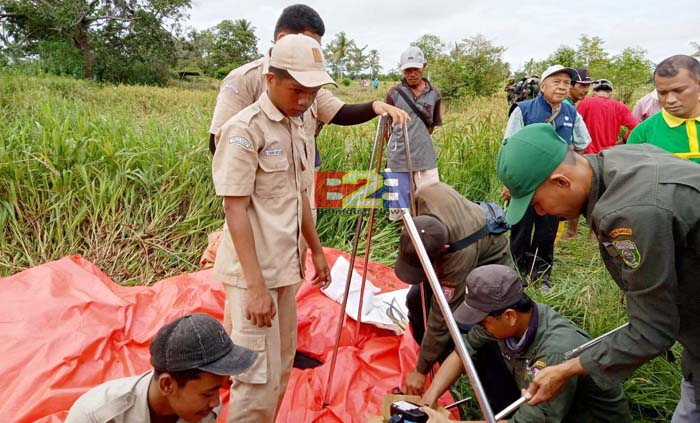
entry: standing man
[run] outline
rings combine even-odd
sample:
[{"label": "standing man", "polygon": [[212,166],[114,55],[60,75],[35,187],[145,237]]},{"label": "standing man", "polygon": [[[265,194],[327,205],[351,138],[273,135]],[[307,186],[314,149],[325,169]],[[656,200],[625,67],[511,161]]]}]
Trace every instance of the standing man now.
[{"label": "standing man", "polygon": [[530,206],[538,212],[568,219],[584,214],[597,237],[601,256],[609,273],[624,292],[629,324],[575,358],[539,371],[529,387],[530,406],[554,399],[571,376],[589,374],[599,386],[606,387],[626,379],[642,364],[663,353],[677,341],[684,346],[682,368],[681,399],[674,414],[673,423],[700,422],[700,323],[698,312],[700,293],[697,275],[700,270],[700,212],[700,175],[695,164],[674,157],[653,145],[627,145],[601,151],[596,155],[575,155],[549,125],[530,125],[505,140],[497,161],[497,175],[511,191],[512,199],[506,216],[510,223],[518,222]]},{"label": "standing man", "polygon": [[[574,107],[588,95],[589,89],[593,81],[590,76],[589,72],[587,68],[575,68],[576,73],[569,90],[569,96],[564,101],[564,102],[574,106]],[[567,230],[562,234],[561,239],[575,239],[578,235],[578,219],[567,221]]]},{"label": "standing man", "polygon": [[281,38],[271,50],[268,71],[266,75],[267,91],[254,103],[227,121],[217,133],[217,146],[212,165],[213,179],[217,195],[223,197],[226,226],[215,262],[213,277],[224,283],[233,328],[231,336],[235,342],[259,353],[258,359],[251,369],[234,377],[228,422],[272,423],[285,393],[296,348],[297,325],[295,295],[304,277],[301,263],[304,259],[302,239],[311,251],[315,273],[311,280],[313,285],[325,287],[330,283],[330,272],[314,224],[308,197],[308,181],[302,176],[312,166],[305,151],[304,127],[300,116],[312,105],[321,86],[335,83],[327,73],[320,44],[312,38],[300,33]]},{"label": "standing man", "polygon": [[[340,125],[353,125],[366,122],[378,115],[389,115],[395,123],[402,124],[406,122],[407,116],[404,112],[379,101],[355,104],[345,104],[326,89],[320,89],[315,101],[302,116],[308,153],[311,163],[317,166],[321,163],[317,151],[314,137],[320,123],[332,123]],[[228,119],[257,100],[266,90],[265,78],[269,64],[269,51],[263,57],[233,70],[223,79],[210,126],[210,149],[213,153],[216,148],[216,133]],[[304,34],[313,38],[320,43],[325,31],[324,22],[315,10],[303,4],[297,4],[284,8],[275,26],[274,35],[275,42],[289,34]]]},{"label": "standing man", "polygon": [[661,110],[661,105],[659,101],[658,96],[656,88],[639,99],[635,104],[632,113],[635,118],[640,122],[644,121],[651,116],[657,113]]},{"label": "standing man", "polygon": [[633,130],[628,139],[628,144],[651,143],[679,157],[691,160],[700,164],[700,62],[691,56],[683,55],[677,55],[668,58],[659,63],[654,72],[654,80],[662,110],[643,122]]},{"label": "standing man", "polygon": [[626,139],[638,123],[637,119],[633,116],[626,105],[612,98],[613,83],[606,79],[599,79],[592,84],[592,96],[586,98],[578,105],[577,110],[584,120],[591,137],[591,142],[584,152],[588,154],[595,154],[605,149],[624,142],[618,137],[622,126],[627,127]]},{"label": "standing man", "polygon": [[[511,111],[504,136],[506,139],[525,126],[536,123],[549,123],[559,135],[577,152],[582,152],[589,144],[590,138],[584,122],[573,106],[563,102],[569,94],[572,81],[579,77],[573,68],[566,68],[560,65],[552,65],[542,74],[541,91],[535,99],[515,103]],[[529,275],[531,280],[541,279],[542,290],[550,289],[550,277],[553,263],[554,247],[559,219],[552,216],[539,216],[530,206],[521,220],[511,228],[511,253],[522,275]],[[503,194],[505,199],[509,199],[510,195],[506,186]]]},{"label": "standing man", "polygon": [[[414,222],[433,264],[444,294],[452,310],[456,310],[464,298],[466,277],[474,267],[492,263],[514,266],[509,250],[504,228],[501,234],[490,233],[486,226],[487,218],[484,208],[468,200],[447,184],[441,182],[422,186],[416,190],[416,215]],[[406,302],[413,335],[420,347],[416,368],[407,376],[404,392],[411,394],[423,394],[427,375],[436,363],[443,360],[453,349],[452,341],[444,319],[433,293],[408,233],[405,228],[401,233],[399,252],[395,267],[395,273],[399,279],[412,285],[407,296]],[[484,388],[494,408],[504,408],[519,396],[518,390],[513,383],[497,348],[493,345],[480,353],[477,368],[484,381]],[[425,305],[421,300],[421,285],[424,289]],[[427,327],[424,323],[424,308],[427,315]],[[470,238],[469,244],[458,242]]]},{"label": "standing man", "polygon": [[[466,346],[472,355],[495,341],[507,364],[510,376],[520,389],[526,389],[533,378],[541,369],[561,363],[566,352],[591,340],[585,333],[545,304],[532,301],[523,291],[523,282],[517,273],[510,267],[495,264],[477,267],[467,276],[465,300],[454,313],[455,320],[462,325],[471,326],[471,330],[463,337]],[[623,423],[633,421],[620,383],[602,389],[587,374],[569,379],[557,399],[537,406],[522,405],[508,421],[518,423],[553,422],[570,421]],[[440,368],[420,403],[436,406],[438,398],[464,373],[463,364],[457,352],[453,351]]]},{"label": "standing man", "polygon": [[395,172],[403,172],[412,171],[416,187],[426,184],[439,182],[439,178],[436,155],[431,136],[436,126],[442,125],[440,93],[423,75],[427,65],[423,53],[418,47],[412,46],[402,53],[400,62],[402,72],[404,77],[399,84],[389,89],[385,100],[387,104],[394,105],[407,113],[410,117],[408,124],[408,134],[410,145],[410,168],[406,158],[406,149],[403,128],[394,126],[391,131],[387,155],[388,167]]},{"label": "standing man", "polygon": [[590,76],[589,72],[587,68],[575,68],[576,74],[572,80],[572,84],[569,90],[569,95],[564,101],[575,106],[588,95],[589,89],[593,81]]},{"label": "standing man", "polygon": [[219,390],[228,381],[229,376],[238,374],[250,368],[258,357],[254,351],[234,345],[221,323],[206,314],[191,314],[179,318],[161,327],[149,346],[153,370],[141,375],[109,381],[92,389],[81,396],[71,408],[64,423],[134,423],[167,422],[214,423],[220,412]]}]

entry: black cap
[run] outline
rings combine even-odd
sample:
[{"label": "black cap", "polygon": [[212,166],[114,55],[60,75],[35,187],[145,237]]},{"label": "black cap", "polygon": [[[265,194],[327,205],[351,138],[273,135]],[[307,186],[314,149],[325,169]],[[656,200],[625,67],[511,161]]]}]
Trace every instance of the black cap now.
[{"label": "black cap", "polygon": [[572,81],[572,85],[574,83],[589,84],[593,83],[593,81],[590,76],[590,74],[587,68],[575,68],[577,75]]},{"label": "black cap", "polygon": [[478,267],[471,271],[466,279],[466,287],[465,300],[454,313],[455,320],[459,323],[465,325],[474,325],[480,322],[491,312],[504,309],[517,303],[523,296],[523,284],[517,272],[508,266],[493,264]]},{"label": "black cap", "polygon": [[[416,284],[428,280],[416,251],[410,238],[408,230],[404,227],[401,233],[398,257],[394,268],[396,276],[401,280],[410,284]],[[427,253],[431,260],[438,258],[443,254],[445,245],[448,244],[448,230],[445,224],[441,222],[438,218],[432,215],[421,215],[412,219],[420,236]]]},{"label": "black cap", "polygon": [[151,363],[155,369],[164,372],[175,372],[196,369],[218,375],[235,375],[243,372],[252,366],[257,357],[257,353],[249,349],[234,345],[231,339],[219,321],[205,314],[189,314],[181,317],[163,326],[152,341],[150,345]]}]

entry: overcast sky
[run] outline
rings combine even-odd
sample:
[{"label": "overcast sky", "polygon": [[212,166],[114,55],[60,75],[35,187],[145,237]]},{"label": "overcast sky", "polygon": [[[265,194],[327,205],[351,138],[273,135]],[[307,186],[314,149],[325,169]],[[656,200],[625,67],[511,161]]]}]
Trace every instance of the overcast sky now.
[{"label": "overcast sky", "polygon": [[[428,33],[437,35],[444,41],[453,43],[467,37],[480,33],[495,44],[507,48],[503,56],[513,70],[518,70],[530,57],[541,61],[561,45],[577,47],[579,35],[599,36],[605,40],[604,47],[614,55],[626,47],[640,47],[647,50],[647,57],[655,63],[673,54],[693,52],[690,41],[700,42],[699,0],[582,0],[569,2],[545,0],[527,2],[523,0],[432,0],[419,2],[415,0],[364,0],[336,1],[307,0],[307,4],[319,12],[326,26],[324,45],[332,40],[336,33],[343,31],[360,46],[368,45],[367,51],[374,48],[379,51],[384,72],[395,67],[402,51],[421,35]],[[259,40],[258,47],[261,52],[272,45],[274,25],[282,9],[297,1],[255,0],[191,0],[190,25],[198,29],[209,28],[224,19],[246,19],[252,22]]]}]

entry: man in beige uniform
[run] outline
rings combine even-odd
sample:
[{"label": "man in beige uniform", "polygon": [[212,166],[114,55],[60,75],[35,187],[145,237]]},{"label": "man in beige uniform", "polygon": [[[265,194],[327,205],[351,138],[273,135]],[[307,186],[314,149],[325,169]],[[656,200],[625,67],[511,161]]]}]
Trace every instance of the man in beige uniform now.
[{"label": "man in beige uniform", "polygon": [[[318,166],[314,137],[321,124],[353,125],[363,123],[378,115],[388,115],[397,123],[402,125],[408,121],[408,114],[400,109],[380,101],[358,104],[347,105],[324,88],[320,89],[314,102],[302,115],[304,141],[312,166]],[[217,144],[215,135],[223,124],[234,115],[257,100],[262,95],[266,88],[264,75],[268,72],[269,60],[269,50],[263,57],[233,70],[226,76],[221,85],[210,127],[210,149],[213,154]],[[313,38],[320,43],[325,31],[325,26],[321,18],[315,10],[303,4],[295,4],[284,9],[275,26],[274,37],[276,41],[289,34],[304,34]],[[338,114],[345,105],[344,113]],[[309,175],[313,179],[313,172]]]},{"label": "man in beige uniform", "polygon": [[227,381],[229,376],[245,371],[254,363],[257,355],[251,350],[234,345],[219,322],[206,314],[191,314],[179,318],[163,326],[150,344],[151,363],[154,369],[142,375],[112,380],[96,387],[83,394],[72,406],[66,419],[65,423],[148,423],[165,422],[214,423],[219,415],[220,407],[219,390]]},{"label": "man in beige uniform", "polygon": [[285,392],[295,352],[297,327],[295,295],[302,280],[302,237],[310,249],[316,273],[311,282],[324,288],[330,281],[330,272],[312,219],[308,196],[309,183],[303,176],[311,167],[305,152],[304,126],[299,116],[313,103],[320,86],[335,83],[325,71],[325,64],[320,44],[308,36],[295,34],[280,39],[270,52],[269,71],[266,75],[267,91],[254,103],[226,122],[217,134],[217,148],[213,161],[213,177],[216,194],[223,197],[226,226],[214,266],[214,278],[224,282],[233,329],[231,336],[235,342],[259,353],[259,357],[250,370],[234,377],[229,416],[230,422],[273,422]]}]

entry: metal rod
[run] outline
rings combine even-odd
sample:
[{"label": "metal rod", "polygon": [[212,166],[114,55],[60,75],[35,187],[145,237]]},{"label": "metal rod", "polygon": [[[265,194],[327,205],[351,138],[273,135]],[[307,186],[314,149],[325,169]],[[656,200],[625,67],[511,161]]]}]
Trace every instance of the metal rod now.
[{"label": "metal rod", "polygon": [[614,329],[609,331],[602,335],[594,339],[589,341],[578,347],[572,350],[565,353],[564,356],[565,360],[569,360],[578,356],[586,350],[599,343],[607,337],[628,326],[629,326],[629,322],[628,322]]},{"label": "metal rod", "polygon": [[[338,321],[334,347],[331,356],[331,362],[326,386],[326,390],[322,406],[324,408],[329,404],[333,378],[342,330],[347,315],[346,310],[353,270],[357,252],[361,230],[364,219],[365,209],[361,208],[358,215],[355,231],[352,249],[350,256],[349,265],[341,308],[341,315]],[[370,172],[376,149],[376,143],[378,138],[375,135],[375,143],[370,160]],[[379,128],[376,133],[379,134]],[[381,117],[379,123],[381,125]]]},{"label": "metal rod", "polygon": [[472,399],[471,397],[466,397],[466,398],[459,400],[455,402],[444,407],[445,409],[449,409],[459,405],[468,401]]},{"label": "metal rod", "polygon": [[467,350],[451,310],[439,283],[435,272],[410,213],[407,209],[402,209],[402,217],[411,239],[433,291],[434,298],[436,299],[455,345],[455,349],[458,353],[461,359],[485,420],[489,423],[496,423],[496,421],[470,356]]},{"label": "metal rod", "polygon": [[415,190],[416,190],[413,172],[412,165],[410,150],[410,146],[408,134],[408,125],[404,123],[403,127],[404,143],[407,163],[407,167],[409,175],[409,185],[410,189],[409,196],[409,208],[412,216],[416,214],[415,195]]},{"label": "metal rod", "polygon": [[505,408],[495,416],[495,420],[500,420],[504,418],[520,407],[523,404],[528,400],[524,397],[520,397],[520,398]]},{"label": "metal rod", "polygon": [[[361,324],[362,322],[362,313],[367,276],[373,231],[375,211],[375,207],[371,207],[369,213],[368,226],[367,230],[365,251],[363,263],[363,268],[361,280],[361,285],[356,329],[355,334],[355,345],[357,346],[359,342]],[[375,173],[379,174],[381,167],[383,146],[383,142],[379,143],[383,134],[383,129],[386,119],[380,115],[378,122],[370,163],[370,169],[375,157],[375,151],[376,155]],[[365,186],[369,186],[369,178],[368,182]]]}]

